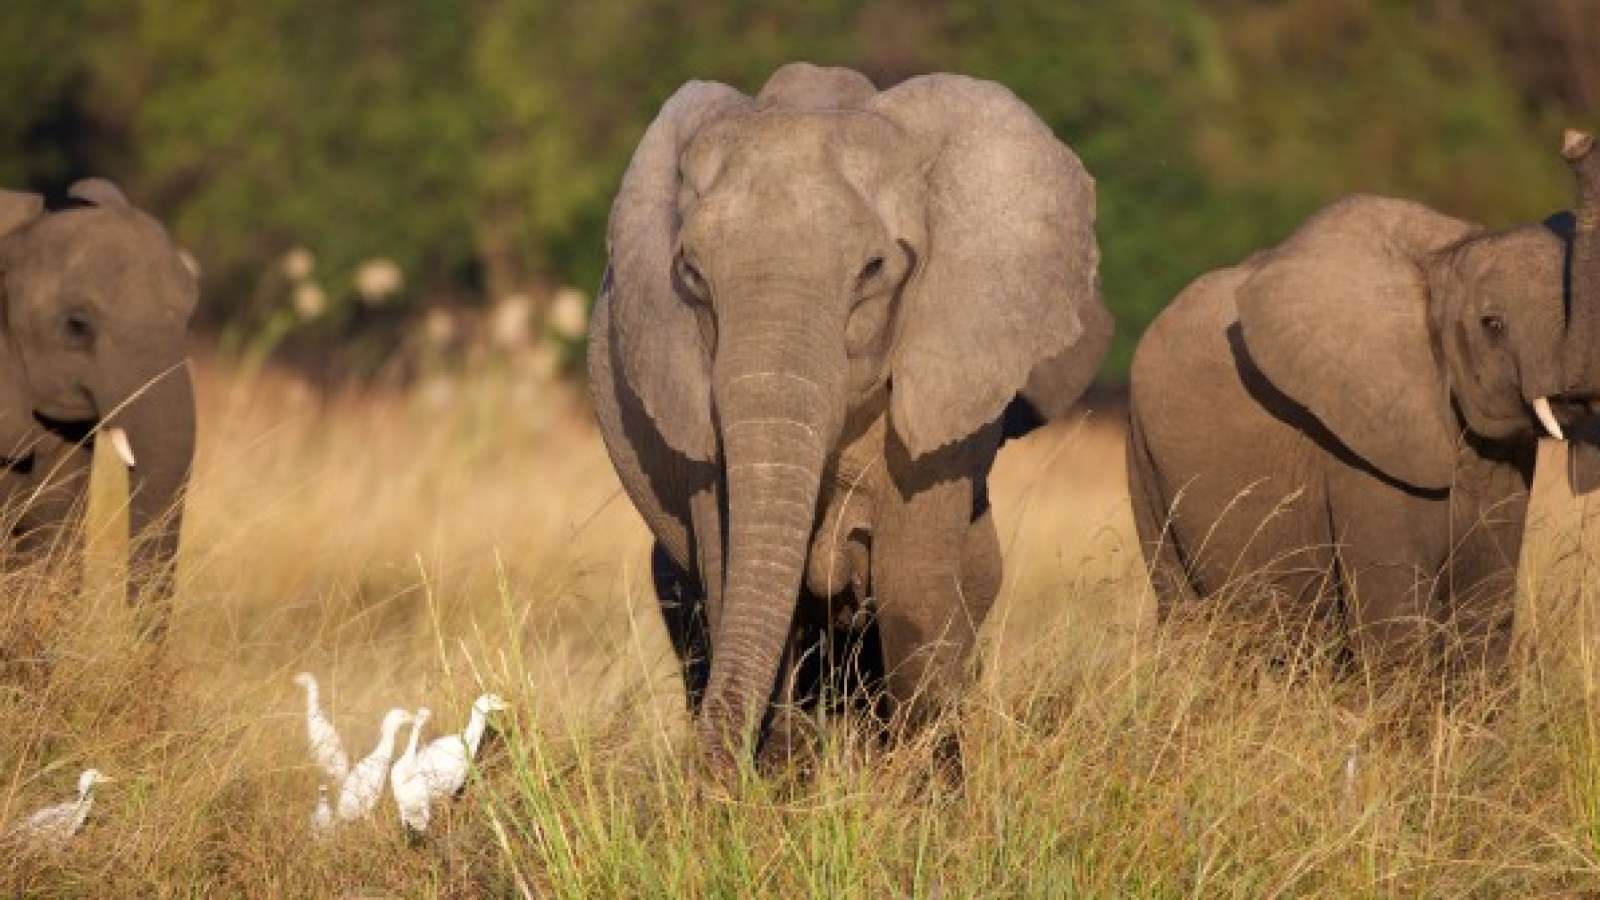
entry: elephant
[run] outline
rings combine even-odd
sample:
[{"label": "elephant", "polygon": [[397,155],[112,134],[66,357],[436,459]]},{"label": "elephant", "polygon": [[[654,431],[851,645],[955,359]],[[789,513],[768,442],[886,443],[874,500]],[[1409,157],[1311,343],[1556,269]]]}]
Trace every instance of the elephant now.
[{"label": "elephant", "polygon": [[952,74],[919,76],[882,92],[857,71],[794,63],[778,69],[753,99],[721,83],[689,81],[666,102],[641,140],[621,183],[608,224],[608,266],[593,310],[588,348],[590,389],[601,432],[623,487],[653,534],[652,573],[661,613],[681,662],[701,759],[723,774],[763,742],[777,698],[813,701],[819,684],[849,682],[851,670],[878,693],[895,733],[932,722],[968,675],[969,648],[1001,585],[1000,551],[987,493],[987,475],[1002,442],[1065,414],[1091,380],[1110,340],[1111,320],[1100,300],[1093,180],[1079,160],[1022,101],[998,84]]},{"label": "elephant", "polygon": [[100,178],[72,184],[63,203],[48,210],[42,196],[26,192],[0,191],[0,455],[4,456],[0,488],[10,540],[6,549],[12,564],[77,546],[89,483],[89,470],[95,438],[105,436],[129,471],[129,602],[141,602],[144,635],[155,640],[164,632],[195,438],[194,396],[186,358],[187,325],[198,300],[198,272],[154,218],[134,207],[116,185]]},{"label": "elephant", "polygon": [[1156,319],[1139,342],[1133,361],[1126,464],[1135,521],[1163,621],[1202,598],[1221,596],[1224,609],[1264,617],[1286,635],[1327,639],[1342,664],[1377,673],[1495,672],[1508,656],[1516,576],[1539,437],[1566,438],[1574,488],[1590,490],[1597,472],[1590,405],[1600,394],[1600,276],[1594,220],[1600,215],[1600,156],[1569,134],[1567,153],[1581,183],[1578,209],[1538,223],[1496,232],[1406,200],[1364,195],[1346,197],[1315,213],[1281,244],[1194,280]]}]

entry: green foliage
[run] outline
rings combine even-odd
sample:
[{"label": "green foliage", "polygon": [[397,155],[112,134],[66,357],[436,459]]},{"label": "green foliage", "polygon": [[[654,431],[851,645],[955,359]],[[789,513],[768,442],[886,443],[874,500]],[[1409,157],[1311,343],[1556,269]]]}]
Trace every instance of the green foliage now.
[{"label": "green foliage", "polygon": [[665,96],[690,77],[719,79],[753,92],[775,66],[793,59],[857,66],[885,86],[922,71],[956,70],[996,79],[1016,90],[1080,155],[1098,179],[1105,291],[1120,328],[1105,374],[1118,377],[1144,324],[1194,276],[1276,240],[1312,208],[1356,190],[1412,196],[1497,225],[1537,217],[1566,203],[1568,179],[1554,151],[1560,126],[1593,121],[1600,104],[1600,21],[1587,0],[1540,0],[1526,4],[1299,0],[1274,5],[1232,0],[1131,0],[1118,4],[961,0],[824,0],[820,3],[502,0],[330,4],[299,0],[49,0],[16,0],[0,23],[0,87],[11,106],[0,120],[0,182],[55,188],[93,168],[126,182],[140,200],[155,207],[206,263],[210,322],[255,332],[284,318],[285,286],[264,275],[290,247],[312,249],[331,315],[299,331],[345,342],[375,324],[353,301],[352,275],[364,259],[392,258],[406,275],[402,305],[472,302],[519,292],[542,298],[563,282],[594,289],[604,262],[604,229],[611,196],[638,138]]}]

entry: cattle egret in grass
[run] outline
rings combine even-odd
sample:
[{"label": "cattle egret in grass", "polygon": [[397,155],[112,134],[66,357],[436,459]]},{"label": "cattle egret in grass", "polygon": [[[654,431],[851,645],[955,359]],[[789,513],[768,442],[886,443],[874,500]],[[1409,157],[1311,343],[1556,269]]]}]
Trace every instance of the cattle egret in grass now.
[{"label": "cattle egret in grass", "polygon": [[419,834],[427,830],[430,818],[431,799],[427,780],[417,770],[419,737],[432,712],[424,707],[417,710],[412,717],[412,728],[405,751],[395,762],[390,773],[390,786],[398,808],[402,824],[411,832]]},{"label": "cattle egret in grass", "polygon": [[509,708],[509,704],[495,694],[483,694],[477,698],[472,707],[469,721],[463,732],[439,738],[431,742],[418,755],[417,770],[427,781],[431,798],[454,797],[460,793],[465,784],[470,765],[477,753],[491,713]]},{"label": "cattle egret in grass", "polygon": [[381,798],[382,792],[392,762],[396,732],[411,719],[411,714],[403,709],[396,708],[388,711],[382,719],[379,740],[374,750],[352,768],[342,785],[337,807],[337,816],[343,820],[352,820],[369,816]]},{"label": "cattle egret in grass", "polygon": [[307,707],[305,715],[307,738],[311,755],[314,761],[334,783],[341,784],[348,777],[350,770],[349,758],[335,727],[322,711],[319,700],[319,688],[316,679],[308,672],[299,672],[293,680],[305,690]]},{"label": "cattle egret in grass", "polygon": [[318,784],[318,799],[310,818],[310,825],[313,835],[319,838],[325,837],[331,834],[335,827],[335,822],[333,810],[330,800],[330,792],[327,784]]},{"label": "cattle egret in grass", "polygon": [[93,789],[96,784],[113,781],[97,770],[91,768],[82,772],[78,781],[78,795],[76,799],[44,808],[32,814],[18,826],[17,833],[30,843],[49,848],[60,847],[81,830],[89,815],[93,805]]}]

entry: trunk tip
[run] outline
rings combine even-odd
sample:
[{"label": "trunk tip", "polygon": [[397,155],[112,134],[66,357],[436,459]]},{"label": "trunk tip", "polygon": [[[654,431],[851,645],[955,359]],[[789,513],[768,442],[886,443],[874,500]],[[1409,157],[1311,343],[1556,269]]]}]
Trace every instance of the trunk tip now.
[{"label": "trunk tip", "polygon": [[1575,129],[1566,129],[1563,134],[1562,149],[1562,155],[1570,162],[1578,162],[1585,158],[1593,148],[1595,141],[1593,134]]}]

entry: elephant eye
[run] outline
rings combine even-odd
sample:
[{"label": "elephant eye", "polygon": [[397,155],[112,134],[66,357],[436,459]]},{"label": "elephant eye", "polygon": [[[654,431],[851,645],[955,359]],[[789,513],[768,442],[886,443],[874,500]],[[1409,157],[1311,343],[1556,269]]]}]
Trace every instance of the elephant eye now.
[{"label": "elephant eye", "polygon": [[875,256],[869,260],[863,267],[858,277],[858,282],[864,284],[878,275],[883,271],[885,262],[883,257],[879,256]]},{"label": "elephant eye", "polygon": [[1491,314],[1483,316],[1480,321],[1483,328],[1490,334],[1494,336],[1498,336],[1504,333],[1505,327],[1504,321],[1500,316]]},{"label": "elephant eye", "polygon": [[63,330],[67,338],[74,343],[85,343],[91,340],[93,336],[93,325],[86,315],[78,312],[68,312],[63,321]]}]

